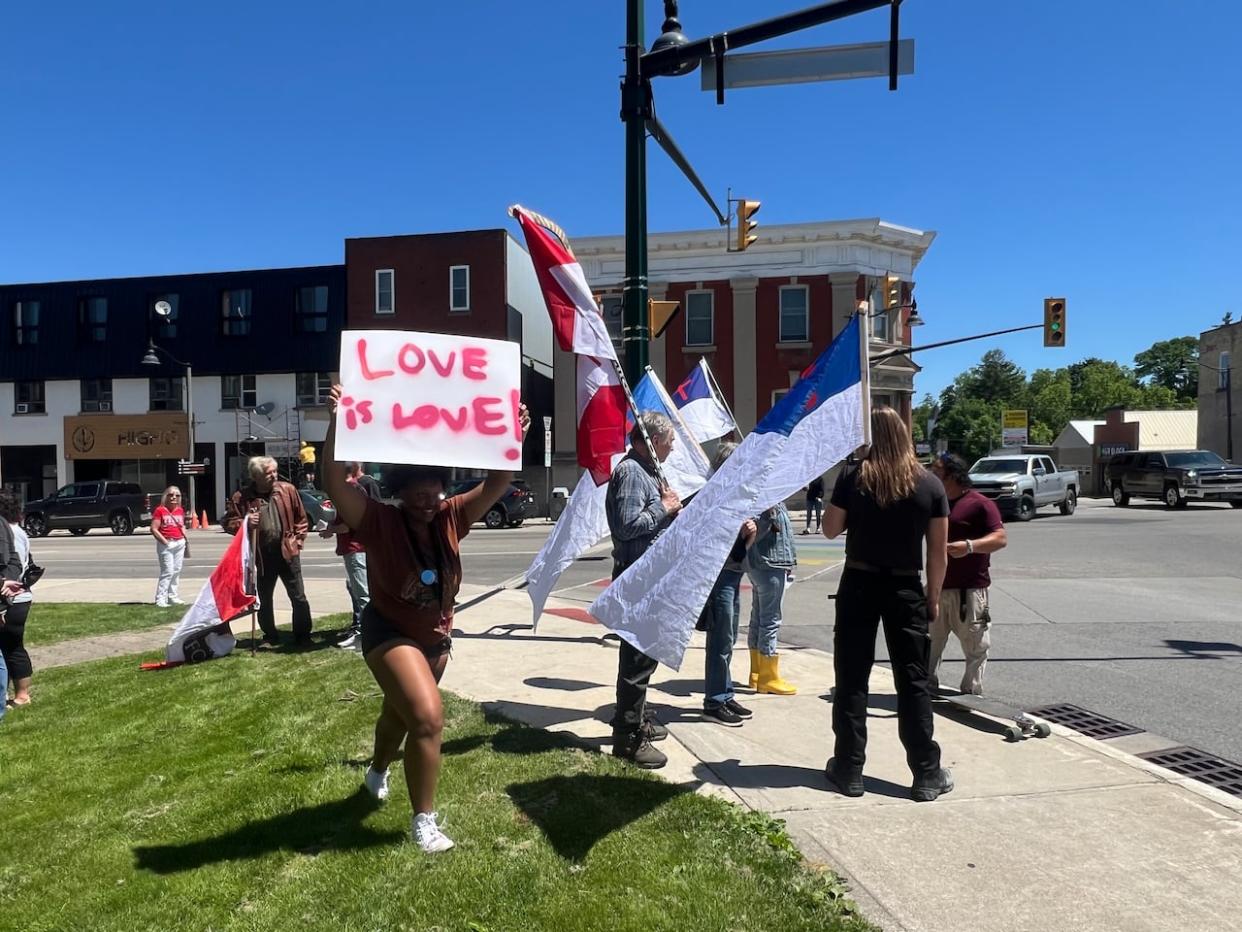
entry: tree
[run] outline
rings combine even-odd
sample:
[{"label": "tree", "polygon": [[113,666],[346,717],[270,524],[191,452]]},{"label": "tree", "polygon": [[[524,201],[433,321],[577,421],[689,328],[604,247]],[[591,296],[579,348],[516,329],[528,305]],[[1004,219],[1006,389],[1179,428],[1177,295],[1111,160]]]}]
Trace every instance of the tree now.
[{"label": "tree", "polygon": [[924,441],[930,439],[929,423],[933,413],[938,411],[938,407],[933,397],[929,393],[925,395],[919,404],[912,409],[913,432],[913,439],[917,441]]},{"label": "tree", "polygon": [[952,406],[943,411],[937,423],[933,439],[946,441],[950,451],[960,453],[969,463],[985,455],[1000,443],[1001,405],[992,405],[978,398],[965,398],[954,402]]},{"label": "tree", "polygon": [[1139,407],[1143,396],[1143,390],[1132,370],[1115,362],[1091,357],[1068,367],[1071,389],[1071,417],[1082,418],[1097,418],[1105,409],[1115,406],[1130,408]]},{"label": "tree", "polygon": [[[1064,429],[1071,417],[1071,379],[1067,369],[1050,370],[1041,368],[1032,374],[1028,390],[1029,402],[1029,415],[1032,425],[1031,438],[1034,443],[1051,443]],[[1036,440],[1036,423],[1044,428],[1050,439]],[[1042,430],[1038,436],[1046,436]]]},{"label": "tree", "polygon": [[1185,401],[1197,400],[1199,372],[1198,359],[1198,341],[1193,335],[1155,342],[1150,348],[1139,353],[1134,358],[1136,376],[1151,386],[1160,386],[1173,392],[1177,399]]},{"label": "tree", "polygon": [[954,387],[960,397],[979,399],[992,404],[998,403],[1013,407],[1023,407],[1026,395],[1026,374],[1017,364],[1007,358],[1002,350],[994,349],[985,353],[978,365],[958,376],[954,383]]}]

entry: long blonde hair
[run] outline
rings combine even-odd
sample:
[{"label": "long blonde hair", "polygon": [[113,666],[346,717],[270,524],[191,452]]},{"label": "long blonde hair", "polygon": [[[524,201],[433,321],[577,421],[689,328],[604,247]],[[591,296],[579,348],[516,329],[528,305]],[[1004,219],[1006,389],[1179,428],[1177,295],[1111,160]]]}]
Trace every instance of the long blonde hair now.
[{"label": "long blonde hair", "polygon": [[169,485],[164,491],[161,498],[161,505],[170,511],[173,509],[169,506],[169,494],[175,492],[179,496],[183,496],[180,488],[174,485]]},{"label": "long blonde hair", "polygon": [[924,470],[916,456],[909,431],[902,417],[893,409],[883,405],[873,408],[871,415],[871,447],[859,470],[858,488],[870,494],[882,509],[912,494]]}]

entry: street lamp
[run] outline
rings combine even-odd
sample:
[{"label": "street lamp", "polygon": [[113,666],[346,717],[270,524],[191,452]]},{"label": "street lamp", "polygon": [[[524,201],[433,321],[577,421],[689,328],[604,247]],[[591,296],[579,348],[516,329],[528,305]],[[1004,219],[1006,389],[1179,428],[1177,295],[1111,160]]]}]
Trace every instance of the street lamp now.
[{"label": "street lamp", "polygon": [[[192,398],[192,369],[191,365],[178,359],[165,349],[156,345],[150,338],[147,350],[140,365],[157,367],[161,365],[161,354],[169,361],[184,368],[185,394],[188,423],[189,462],[193,462],[195,455],[195,428]],[[190,517],[196,516],[195,476],[191,474],[188,478]]]}]

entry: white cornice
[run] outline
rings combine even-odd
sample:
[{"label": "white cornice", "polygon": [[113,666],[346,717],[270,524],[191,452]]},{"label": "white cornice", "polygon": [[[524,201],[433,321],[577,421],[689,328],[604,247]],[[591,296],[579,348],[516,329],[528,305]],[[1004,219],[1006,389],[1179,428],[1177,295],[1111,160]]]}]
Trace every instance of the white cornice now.
[{"label": "white cornice", "polygon": [[[722,228],[649,234],[649,278],[674,281],[829,274],[837,270],[879,275],[892,273],[911,281],[914,269],[925,254],[936,234],[904,227],[875,218],[793,224],[760,227],[760,239],[743,253],[728,253],[728,231]],[[574,238],[571,244],[589,280],[596,285],[620,281],[624,273],[624,236],[602,236]]]}]

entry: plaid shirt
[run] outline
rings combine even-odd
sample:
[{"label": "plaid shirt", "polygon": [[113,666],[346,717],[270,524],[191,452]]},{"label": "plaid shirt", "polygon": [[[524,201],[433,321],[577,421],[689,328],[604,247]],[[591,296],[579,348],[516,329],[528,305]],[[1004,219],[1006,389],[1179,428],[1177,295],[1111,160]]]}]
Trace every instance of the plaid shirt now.
[{"label": "plaid shirt", "polygon": [[672,520],[661,501],[653,465],[631,454],[622,459],[612,473],[606,497],[606,512],[613,543],[614,577],[631,564],[639,559]]}]

